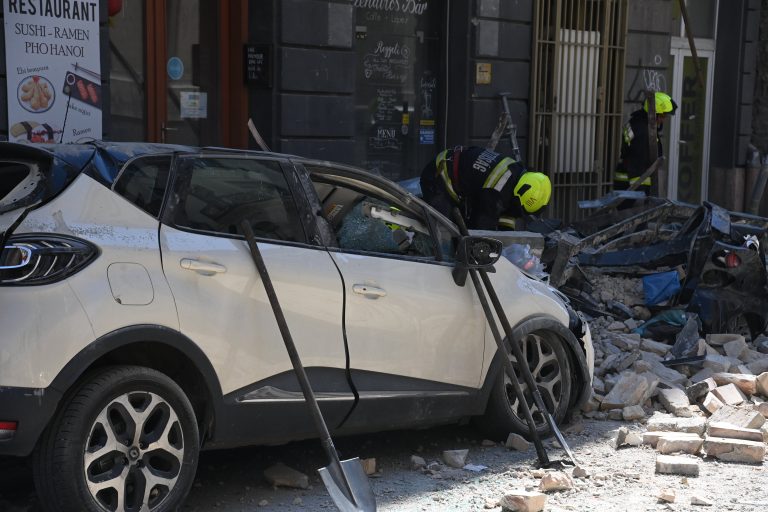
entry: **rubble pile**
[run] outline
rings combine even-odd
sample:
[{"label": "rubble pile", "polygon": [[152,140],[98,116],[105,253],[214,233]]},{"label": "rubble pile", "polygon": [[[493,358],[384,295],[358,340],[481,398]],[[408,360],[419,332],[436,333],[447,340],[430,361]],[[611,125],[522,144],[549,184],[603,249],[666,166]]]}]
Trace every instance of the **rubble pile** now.
[{"label": "rubble pile", "polygon": [[616,448],[627,445],[649,445],[658,452],[656,471],[663,474],[698,475],[700,459],[691,456],[715,458],[727,462],[763,464],[768,442],[768,352],[764,334],[752,341],[738,334],[711,334],[686,341],[696,351],[692,357],[676,358],[671,354],[681,337],[673,344],[646,338],[635,332],[644,322],[620,322],[604,317],[591,322],[595,354],[595,375],[592,397],[582,410],[587,418],[645,422],[646,431],[640,438],[624,427],[617,432],[613,441]]}]

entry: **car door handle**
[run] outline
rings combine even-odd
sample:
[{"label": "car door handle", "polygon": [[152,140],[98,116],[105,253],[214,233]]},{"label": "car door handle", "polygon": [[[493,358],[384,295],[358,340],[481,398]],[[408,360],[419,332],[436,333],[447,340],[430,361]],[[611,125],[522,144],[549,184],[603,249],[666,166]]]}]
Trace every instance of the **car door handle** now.
[{"label": "car door handle", "polygon": [[180,266],[185,269],[194,271],[203,275],[211,275],[219,273],[223,273],[227,270],[225,266],[212,262],[208,262],[186,258],[180,259]]},{"label": "car door handle", "polygon": [[388,293],[383,289],[363,284],[356,284],[352,286],[353,292],[359,295],[362,295],[370,299],[377,299],[381,297],[385,297]]}]

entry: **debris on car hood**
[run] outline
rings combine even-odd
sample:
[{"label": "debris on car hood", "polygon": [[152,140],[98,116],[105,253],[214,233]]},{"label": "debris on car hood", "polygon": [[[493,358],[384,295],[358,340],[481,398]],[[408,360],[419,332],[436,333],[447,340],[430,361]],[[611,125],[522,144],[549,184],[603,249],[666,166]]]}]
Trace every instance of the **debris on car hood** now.
[{"label": "debris on car hood", "polygon": [[[593,317],[605,316],[621,321],[630,320],[642,322],[667,310],[698,316],[703,333],[736,333],[754,337],[763,332],[768,324],[768,275],[766,271],[765,247],[768,242],[768,218],[730,212],[708,201],[699,206],[649,197],[645,206],[597,214],[575,223],[567,229],[548,233],[542,259],[550,274],[549,282],[572,300],[577,308]],[[658,335],[668,340],[682,330],[686,322],[671,322],[657,319],[657,328],[667,332]]]}]

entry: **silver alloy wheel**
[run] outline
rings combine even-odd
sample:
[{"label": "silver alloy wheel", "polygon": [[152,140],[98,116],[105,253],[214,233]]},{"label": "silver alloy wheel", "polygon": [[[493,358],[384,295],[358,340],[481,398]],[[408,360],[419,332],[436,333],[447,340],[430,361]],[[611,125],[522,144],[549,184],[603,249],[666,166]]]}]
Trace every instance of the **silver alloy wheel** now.
[{"label": "silver alloy wheel", "polygon": [[[531,333],[524,338],[521,348],[523,355],[527,362],[545,404],[553,415],[562,401],[563,387],[561,362],[552,346],[553,341],[547,336]],[[547,423],[544,416],[534,402],[533,397],[521,374],[517,371],[519,383],[531,411],[537,429],[545,427]],[[525,416],[513,388],[511,379],[504,371],[504,384],[510,408],[517,418],[525,425]],[[515,357],[510,354],[510,359],[517,370],[517,362]]]},{"label": "silver alloy wheel", "polygon": [[184,458],[184,441],[181,425],[176,413],[168,402],[153,392],[134,391],[116,397],[99,413],[89,431],[84,454],[84,470],[87,486],[94,500],[105,510],[112,512],[156,510],[170,494],[178,479]]}]

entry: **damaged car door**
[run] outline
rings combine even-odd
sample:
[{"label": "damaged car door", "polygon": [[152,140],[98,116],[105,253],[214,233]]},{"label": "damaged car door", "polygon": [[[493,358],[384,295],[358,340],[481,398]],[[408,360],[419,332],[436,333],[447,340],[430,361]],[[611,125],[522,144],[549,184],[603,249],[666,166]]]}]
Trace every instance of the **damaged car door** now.
[{"label": "damaged car door", "polygon": [[160,232],[163,266],[177,304],[181,332],[204,350],[219,376],[227,421],[218,423],[212,445],[217,446],[217,438],[227,438],[227,446],[257,442],[277,442],[315,435],[309,414],[260,279],[239,226],[246,218],[252,226],[298,349],[324,414],[331,426],[339,423],[353,405],[353,396],[346,379],[346,355],[341,331],[342,289],[339,274],[323,247],[308,240],[291,185],[293,168],[283,166],[279,159],[227,154],[208,154],[176,157],[172,192]]},{"label": "damaged car door", "polygon": [[343,277],[346,296],[345,323],[352,379],[360,399],[344,428],[365,429],[373,417],[380,428],[426,425],[463,416],[471,407],[481,380],[484,351],[485,319],[472,287],[458,287],[452,278],[454,234],[447,226],[429,218],[423,204],[391,183],[357,171],[306,164],[323,212],[323,217],[330,225],[334,237],[329,250]]}]

